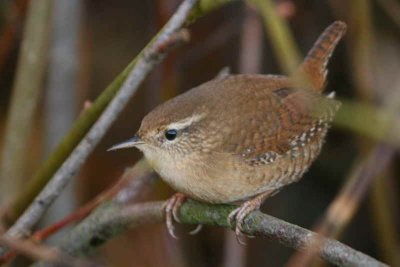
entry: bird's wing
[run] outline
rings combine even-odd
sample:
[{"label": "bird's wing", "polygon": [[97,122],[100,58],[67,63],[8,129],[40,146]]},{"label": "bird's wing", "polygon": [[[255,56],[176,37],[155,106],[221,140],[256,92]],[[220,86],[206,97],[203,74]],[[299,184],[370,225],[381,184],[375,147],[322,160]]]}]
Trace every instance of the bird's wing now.
[{"label": "bird's wing", "polygon": [[225,153],[235,154],[245,159],[249,164],[254,165],[266,164],[273,161],[277,156],[282,155],[297,147],[303,146],[317,138],[322,132],[326,132],[329,123],[340,105],[338,101],[308,90],[285,87],[271,90],[259,90],[256,96],[257,101],[253,101],[255,105],[243,105],[244,108],[232,112],[232,125],[241,125],[232,128],[237,130],[231,132],[224,140],[222,147]]}]

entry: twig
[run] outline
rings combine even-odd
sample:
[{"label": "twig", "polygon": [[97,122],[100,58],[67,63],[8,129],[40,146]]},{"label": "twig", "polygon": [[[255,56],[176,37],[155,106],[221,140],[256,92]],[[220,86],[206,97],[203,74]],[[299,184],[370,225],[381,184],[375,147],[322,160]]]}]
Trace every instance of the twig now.
[{"label": "twig", "polygon": [[[24,188],[13,200],[10,205],[6,207],[5,212],[7,221],[11,223],[15,221],[30,204],[36,196],[56,172],[92,126],[109,103],[115,94],[119,91],[122,84],[133,67],[136,66],[138,58],[143,57],[143,49],[136,58],[131,61],[128,65],[101,94],[93,103],[90,108],[84,111],[72,127],[68,134],[62,140],[54,151],[36,172],[32,178]],[[226,4],[238,0],[200,0],[191,13],[189,21],[193,22],[198,18]],[[164,27],[148,44],[145,49],[151,46],[156,38],[166,29]]]},{"label": "twig", "polygon": [[49,32],[48,26],[51,13],[52,0],[37,0],[30,3],[23,36],[23,40],[21,50],[19,57],[17,70],[13,88],[13,93],[5,131],[5,141],[4,146],[1,152],[0,173],[0,199],[14,195],[22,185],[28,159],[26,149],[32,133],[35,110],[42,87],[42,81],[46,67],[46,50]]},{"label": "twig", "polygon": [[[151,202],[131,205],[131,206],[122,205],[112,202],[104,205],[99,208],[90,216],[69,233],[59,246],[61,250],[66,252],[71,255],[75,256],[88,254],[94,249],[129,228],[156,223],[164,222],[163,202]],[[250,214],[245,221],[244,228],[245,233],[251,235],[262,236],[273,239],[286,246],[296,249],[302,249],[312,243],[317,239],[317,235],[313,232],[257,211]],[[211,225],[231,228],[227,221],[227,216],[236,207],[229,205],[210,205],[193,201],[185,202],[180,210],[179,217],[182,223]],[[319,253],[322,258],[335,265],[346,266],[387,266],[382,263],[337,241],[329,239],[324,239],[324,244],[320,249]],[[38,264],[34,266],[42,266]]]},{"label": "twig", "polygon": [[21,237],[35,225],[49,206],[59,195],[69,181],[77,172],[87,157],[104,135],[108,129],[128,102],[131,97],[137,90],[140,84],[151,70],[164,58],[165,54],[169,49],[182,41],[187,39],[187,32],[182,32],[176,33],[183,25],[190,13],[191,9],[195,4],[197,0],[186,0],[181,5],[164,28],[163,32],[161,33],[150,47],[144,51],[143,56],[139,58],[135,66],[120,89],[98,120],[53,177],[24,213],[10,229],[7,233],[7,236],[16,237]]}]

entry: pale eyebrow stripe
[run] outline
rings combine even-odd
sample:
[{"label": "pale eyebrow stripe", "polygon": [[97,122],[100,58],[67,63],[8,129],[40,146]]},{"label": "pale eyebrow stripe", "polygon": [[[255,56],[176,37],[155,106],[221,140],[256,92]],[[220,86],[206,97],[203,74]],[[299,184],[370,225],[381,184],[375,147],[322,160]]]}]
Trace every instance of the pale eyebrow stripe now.
[{"label": "pale eyebrow stripe", "polygon": [[167,126],[167,129],[173,129],[180,130],[185,128],[196,122],[200,121],[204,116],[204,114],[195,114],[190,117],[184,119],[177,122],[172,123]]}]

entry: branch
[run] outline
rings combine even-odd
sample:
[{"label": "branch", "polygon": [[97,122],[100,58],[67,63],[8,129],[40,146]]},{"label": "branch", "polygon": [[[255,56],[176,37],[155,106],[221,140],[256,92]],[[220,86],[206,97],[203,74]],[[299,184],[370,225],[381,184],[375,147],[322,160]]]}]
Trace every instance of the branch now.
[{"label": "branch", "polygon": [[177,33],[182,27],[190,13],[191,9],[195,4],[197,0],[186,0],[181,5],[169,21],[150,47],[145,50],[143,54],[138,60],[135,66],[118,92],[100,117],[68,158],[57,171],[49,182],[18,220],[7,232],[7,236],[16,237],[21,237],[33,227],[42,216],[43,214],[59,195],[71,179],[78,171],[88,156],[104,135],[114,121],[126,105],[141,83],[150,71],[164,58],[166,53],[170,48],[188,37],[187,32],[181,32]]},{"label": "branch", "polygon": [[[52,20],[51,44],[49,51],[49,59],[47,80],[43,114],[44,123],[43,136],[43,148],[46,156],[52,151],[61,139],[68,131],[77,117],[78,88],[79,74],[83,69],[81,66],[80,49],[82,35],[81,30],[83,14],[83,1],[79,0],[53,0],[54,4]],[[61,196],[59,201],[53,205],[49,211],[48,217],[43,220],[45,225],[51,218],[63,216],[63,213],[72,211],[77,205],[75,198],[74,189],[77,185],[73,182],[65,189],[65,193]]]},{"label": "branch", "polygon": [[[163,202],[151,202],[136,204],[129,206],[119,204],[115,202],[109,202],[100,207],[91,215],[85,220],[77,226],[65,237],[58,246],[62,250],[73,256],[79,256],[86,255],[110,239],[120,234],[129,228],[150,224],[160,223],[164,222]],[[262,236],[273,239],[286,246],[296,249],[303,249],[322,237],[308,230],[257,211],[250,214],[245,221],[244,228],[244,232],[249,235]],[[230,205],[210,205],[189,200],[181,206],[179,217],[182,223],[211,225],[232,228],[227,221],[227,217],[232,210],[237,207]],[[337,241],[330,239],[322,239],[325,241],[323,245],[319,250],[319,256],[332,264],[342,266],[388,266],[371,257],[353,249]],[[43,266],[39,263],[34,266]]]}]

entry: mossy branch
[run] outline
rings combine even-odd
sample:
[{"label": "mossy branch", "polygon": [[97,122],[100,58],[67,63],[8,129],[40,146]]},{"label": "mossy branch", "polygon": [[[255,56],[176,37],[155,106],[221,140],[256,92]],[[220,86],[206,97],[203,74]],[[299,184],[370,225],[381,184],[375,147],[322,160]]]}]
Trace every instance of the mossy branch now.
[{"label": "mossy branch", "polygon": [[[73,256],[83,256],[88,254],[96,248],[112,238],[120,234],[130,228],[150,224],[161,223],[164,221],[163,202],[149,202],[128,206],[119,204],[116,201],[107,203],[100,207],[90,216],[71,231],[59,244],[59,248]],[[257,211],[250,214],[245,221],[244,230],[246,234],[266,237],[277,241],[285,246],[300,250],[312,244],[316,240],[320,238],[314,233],[308,230]],[[179,217],[182,223],[210,225],[231,228],[233,227],[228,224],[227,218],[230,212],[237,207],[230,205],[211,205],[189,200],[181,206]],[[337,241],[330,239],[326,239],[319,251],[319,256],[332,264],[339,266],[388,266],[376,260]],[[42,263],[39,263],[34,266],[46,266]]]}]

